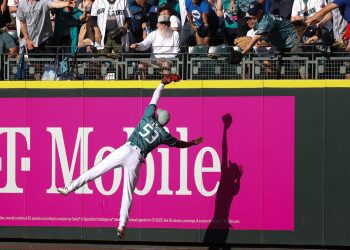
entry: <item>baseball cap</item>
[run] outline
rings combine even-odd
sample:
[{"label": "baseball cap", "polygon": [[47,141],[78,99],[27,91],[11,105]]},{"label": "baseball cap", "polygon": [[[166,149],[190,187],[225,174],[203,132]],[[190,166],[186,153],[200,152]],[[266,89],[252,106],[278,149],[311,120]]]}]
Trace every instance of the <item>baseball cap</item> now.
[{"label": "baseball cap", "polygon": [[249,15],[250,16],[256,16],[256,15],[259,10],[263,10],[263,5],[260,3],[256,1],[253,1],[253,2],[249,4],[249,7],[247,12]]},{"label": "baseball cap", "polygon": [[170,17],[166,15],[160,15],[158,18],[158,23],[166,23],[170,22]]}]

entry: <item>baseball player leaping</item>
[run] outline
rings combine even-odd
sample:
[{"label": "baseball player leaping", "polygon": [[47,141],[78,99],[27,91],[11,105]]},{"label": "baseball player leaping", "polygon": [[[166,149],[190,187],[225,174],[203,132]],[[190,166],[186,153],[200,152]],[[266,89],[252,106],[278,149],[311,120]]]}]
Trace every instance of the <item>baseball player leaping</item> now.
[{"label": "baseball player leaping", "polygon": [[172,82],[176,82],[180,80],[179,75],[167,75],[162,79],[162,83],[157,88],[154,93],[150,103],[147,107],[141,120],[131,135],[126,143],[111,153],[104,159],[66,187],[61,187],[56,190],[65,196],[81,187],[88,182],[97,178],[108,171],[118,167],[123,167],[124,171],[124,179],[122,199],[120,211],[120,221],[117,230],[117,234],[120,239],[124,239],[126,227],[132,202],[132,196],[137,183],[139,173],[139,169],[147,154],[161,144],[165,144],[172,147],[184,148],[199,144],[203,141],[203,136],[188,142],[178,140],[168,133],[163,127],[169,122],[170,116],[168,112],[160,109],[156,110],[156,106],[164,86]]}]

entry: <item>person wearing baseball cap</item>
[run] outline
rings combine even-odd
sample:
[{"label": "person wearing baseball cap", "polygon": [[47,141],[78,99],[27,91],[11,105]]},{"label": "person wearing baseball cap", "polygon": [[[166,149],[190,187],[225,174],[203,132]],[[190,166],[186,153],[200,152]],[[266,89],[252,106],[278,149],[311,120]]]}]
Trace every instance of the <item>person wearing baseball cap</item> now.
[{"label": "person wearing baseball cap", "polygon": [[[169,74],[171,70],[171,67],[177,54],[179,51],[179,34],[177,31],[173,31],[170,27],[170,17],[167,15],[160,15],[158,18],[157,29],[148,34],[145,39],[141,42],[130,45],[130,49],[135,49],[140,51],[144,51],[151,48],[152,52],[151,58],[157,58],[156,63],[159,67],[163,74]],[[138,68],[139,70],[139,79],[145,79],[146,75],[147,65],[143,63],[140,63]]]},{"label": "person wearing baseball cap", "polygon": [[[244,18],[249,8],[250,3],[251,3],[257,0],[236,0],[234,1],[237,14],[237,26],[238,24],[237,31],[237,35],[238,37],[245,36],[249,28]],[[259,0],[259,2],[263,3],[266,1],[264,0]]]},{"label": "person wearing baseball cap", "polygon": [[146,50],[152,46],[152,51],[156,54],[160,54],[153,57],[169,57],[164,54],[167,53],[177,53],[177,49],[173,50],[172,46],[173,47],[178,47],[179,33],[170,29],[170,17],[167,15],[159,15],[158,20],[157,27],[158,29],[151,32],[147,36],[142,42],[130,45],[130,48],[142,51]]},{"label": "person wearing baseball cap", "polygon": [[171,6],[168,4],[163,4],[159,6],[159,14],[162,15],[166,15],[170,17],[170,26],[173,31],[176,31],[180,33],[181,29],[181,22],[179,18],[175,15],[173,15],[173,12]]},{"label": "person wearing baseball cap", "polygon": [[262,39],[275,46],[279,52],[285,52],[291,51],[296,52],[300,52],[300,48],[299,41],[296,34],[292,28],[291,22],[288,20],[272,14],[265,13],[263,6],[260,2],[255,1],[250,3],[249,7],[247,11],[246,16],[251,18],[256,21],[256,26],[255,24],[256,31],[254,36],[250,43],[246,46],[242,53],[245,54],[251,50],[256,43]]}]

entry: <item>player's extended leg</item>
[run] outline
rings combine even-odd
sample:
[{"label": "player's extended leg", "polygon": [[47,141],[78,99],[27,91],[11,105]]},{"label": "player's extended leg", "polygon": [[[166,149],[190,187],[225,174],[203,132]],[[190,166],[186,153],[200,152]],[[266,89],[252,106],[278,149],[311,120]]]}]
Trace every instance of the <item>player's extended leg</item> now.
[{"label": "player's extended leg", "polygon": [[58,188],[57,191],[65,195],[69,194],[69,193],[78,189],[82,186],[88,182],[93,180],[97,178],[108,171],[115,168],[116,167],[120,167],[123,163],[127,157],[130,151],[129,147],[125,146],[122,146],[116,150],[111,153],[105,158],[100,162],[90,169],[84,173],[74,181],[66,187]]},{"label": "player's extended leg", "polygon": [[125,237],[125,228],[127,223],[129,219],[129,214],[131,207],[132,203],[132,199],[133,193],[137,184],[140,166],[142,162],[142,158],[138,152],[134,151],[128,158],[127,161],[123,164],[124,174],[123,190],[121,206],[120,211],[120,220],[118,228],[118,237],[122,239]]}]

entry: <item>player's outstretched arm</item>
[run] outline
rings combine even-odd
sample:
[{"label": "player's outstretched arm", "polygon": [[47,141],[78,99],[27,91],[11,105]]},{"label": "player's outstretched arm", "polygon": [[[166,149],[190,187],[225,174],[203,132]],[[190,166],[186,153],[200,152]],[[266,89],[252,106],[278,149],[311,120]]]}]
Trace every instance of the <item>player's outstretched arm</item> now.
[{"label": "player's outstretched arm", "polygon": [[150,103],[151,104],[157,105],[159,99],[163,90],[165,85],[162,83],[161,82],[154,92]]},{"label": "player's outstretched arm", "polygon": [[169,74],[164,76],[161,83],[160,84],[156,89],[153,94],[150,104],[158,105],[157,104],[157,103],[161,95],[162,91],[163,90],[165,85],[169,84],[174,81],[175,82],[179,81],[181,80],[180,76],[179,76],[175,74]]},{"label": "player's outstretched arm", "polygon": [[180,148],[186,148],[192,146],[197,145],[203,142],[204,138],[202,137],[200,137],[196,139],[188,142],[179,140],[175,146],[175,147]]}]

